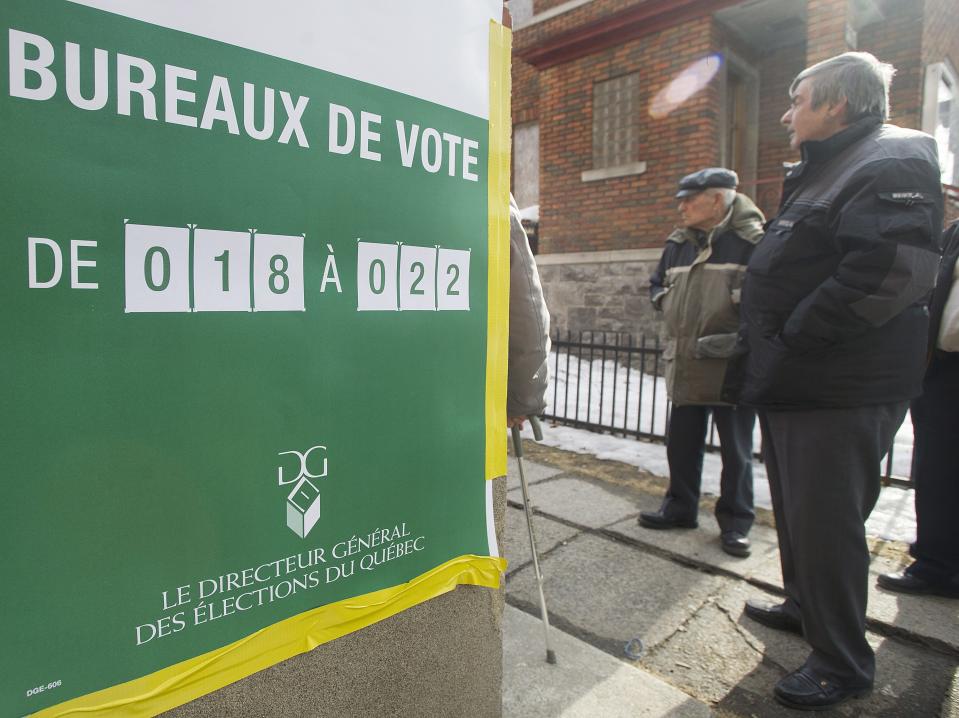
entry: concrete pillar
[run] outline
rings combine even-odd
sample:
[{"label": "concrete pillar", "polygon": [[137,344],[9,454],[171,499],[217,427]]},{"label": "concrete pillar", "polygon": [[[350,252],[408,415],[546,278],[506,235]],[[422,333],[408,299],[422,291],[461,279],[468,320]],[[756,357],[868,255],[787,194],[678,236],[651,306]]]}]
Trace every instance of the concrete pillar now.
[{"label": "concrete pillar", "polygon": [[[363,718],[370,716],[429,716],[439,718],[474,716],[498,718],[502,711],[502,617],[505,591],[462,585],[456,589],[385,620],[294,657],[166,713],[162,718],[220,718],[227,715],[249,718]],[[498,544],[503,551],[506,498],[506,478],[495,479],[493,491]]]}]

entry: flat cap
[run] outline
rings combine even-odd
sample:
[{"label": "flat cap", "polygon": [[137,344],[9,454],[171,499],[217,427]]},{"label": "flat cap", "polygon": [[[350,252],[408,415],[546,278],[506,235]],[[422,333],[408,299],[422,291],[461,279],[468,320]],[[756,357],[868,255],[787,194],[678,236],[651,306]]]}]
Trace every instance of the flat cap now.
[{"label": "flat cap", "polygon": [[734,171],[717,167],[703,169],[683,177],[679,183],[679,190],[676,195],[677,199],[691,195],[709,188],[726,188],[735,189],[738,184],[738,176]]}]

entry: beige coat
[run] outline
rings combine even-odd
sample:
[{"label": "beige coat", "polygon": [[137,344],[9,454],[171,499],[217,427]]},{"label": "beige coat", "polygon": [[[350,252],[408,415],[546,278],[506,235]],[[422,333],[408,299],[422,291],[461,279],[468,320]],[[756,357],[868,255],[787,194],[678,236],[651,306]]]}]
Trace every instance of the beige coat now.
[{"label": "beige coat", "polygon": [[519,211],[511,195],[510,222],[510,283],[507,412],[508,417],[540,415],[546,407],[545,397],[549,376],[547,360],[550,348],[549,329],[549,317],[537,268],[524,230],[521,224]]},{"label": "beige coat", "polygon": [[749,258],[762,235],[763,215],[748,197],[739,193],[723,221],[707,234],[690,229],[678,229],[670,235],[659,266],[651,281],[651,294],[654,304],[663,311],[668,342],[665,350],[667,389],[671,400],[677,404],[719,405],[721,390],[728,360],[735,346],[739,322],[739,297]]}]

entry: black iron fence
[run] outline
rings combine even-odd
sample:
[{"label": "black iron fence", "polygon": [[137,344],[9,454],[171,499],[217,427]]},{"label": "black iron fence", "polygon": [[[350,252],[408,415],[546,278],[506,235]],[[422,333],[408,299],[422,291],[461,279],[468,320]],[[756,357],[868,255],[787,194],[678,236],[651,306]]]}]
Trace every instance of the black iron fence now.
[{"label": "black iron fence", "polygon": [[[667,437],[671,408],[663,375],[663,347],[658,337],[649,340],[645,335],[638,338],[629,333],[592,331],[557,332],[552,336],[551,383],[547,396],[548,404],[544,418],[564,425],[648,441],[664,443]],[[909,465],[912,451],[911,436],[906,425],[884,460],[883,483],[911,487]],[[707,451],[719,451],[718,440],[714,424],[710,419],[707,437]],[[754,458],[761,461],[761,438],[757,424],[754,446],[758,447]]]}]

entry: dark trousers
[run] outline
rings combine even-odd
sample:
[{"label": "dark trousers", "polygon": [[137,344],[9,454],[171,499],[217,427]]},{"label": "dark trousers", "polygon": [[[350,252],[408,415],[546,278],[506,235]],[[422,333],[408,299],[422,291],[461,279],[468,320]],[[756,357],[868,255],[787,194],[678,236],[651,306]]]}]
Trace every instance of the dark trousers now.
[{"label": "dark trousers", "polygon": [[755,410],[740,407],[683,405],[673,406],[668,429],[667,456],[670,472],[669,488],[661,510],[671,517],[695,519],[698,513],[702,471],[709,414],[712,413],[719,436],[722,462],[720,497],[716,504],[715,512],[721,531],[737,531],[745,535],[749,532],[754,520],[752,466],[752,436],[755,419]]},{"label": "dark trousers", "polygon": [[912,477],[914,483],[917,526],[917,541],[911,546],[911,553],[916,560],[908,572],[933,583],[948,583],[959,575],[959,534],[955,523],[959,517],[959,376],[959,353],[939,353],[933,360],[924,379],[923,395],[913,402],[911,411],[914,428],[914,447]]},{"label": "dark trousers", "polygon": [[904,417],[908,402],[899,403],[859,408],[800,411],[769,411],[760,413],[764,452],[778,535],[784,585],[787,596],[785,610],[802,620],[804,636],[813,649],[805,665],[848,687],[872,686],[875,672],[875,656],[865,637],[869,556],[864,525],[880,494],[880,463]]}]

